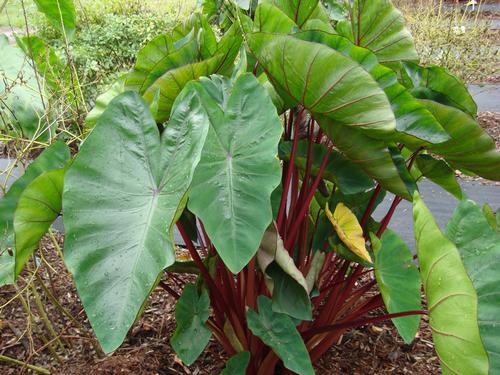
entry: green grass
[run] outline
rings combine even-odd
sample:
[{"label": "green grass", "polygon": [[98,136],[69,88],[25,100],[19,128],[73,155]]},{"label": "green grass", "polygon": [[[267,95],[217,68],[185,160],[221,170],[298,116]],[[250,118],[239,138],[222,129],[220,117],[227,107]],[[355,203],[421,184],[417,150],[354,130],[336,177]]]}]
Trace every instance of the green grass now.
[{"label": "green grass", "polygon": [[[77,8],[78,17],[99,17],[105,14],[113,13],[120,14],[134,13],[138,10],[153,12],[178,19],[185,19],[192,11],[196,6],[197,0],[99,0],[76,0],[75,4]],[[7,0],[5,7],[0,13],[0,27],[6,27],[25,28],[24,18],[22,11],[21,0]],[[36,12],[36,7],[32,0],[24,0],[27,12],[30,16]],[[4,1],[0,0],[0,7]]]}]

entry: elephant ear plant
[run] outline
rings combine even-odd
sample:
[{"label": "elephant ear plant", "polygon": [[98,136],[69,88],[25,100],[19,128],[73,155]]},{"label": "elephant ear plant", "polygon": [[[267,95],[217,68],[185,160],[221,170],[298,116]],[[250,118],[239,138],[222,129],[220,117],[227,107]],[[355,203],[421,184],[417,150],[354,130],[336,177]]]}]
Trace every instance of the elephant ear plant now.
[{"label": "elephant ear plant", "polygon": [[[414,340],[422,314],[428,314],[436,350],[446,374],[493,374],[500,371],[500,281],[495,266],[500,260],[499,216],[467,199],[455,178],[455,169],[500,181],[500,155],[492,139],[476,123],[476,105],[462,83],[442,68],[421,66],[402,16],[389,0],[328,1],[330,12],[317,0],[287,1],[261,1],[256,8],[225,2],[226,17],[231,20],[222,38],[217,38],[203,15],[196,14],[169,34],[157,37],[140,51],[135,68],[99,99],[86,124],[90,132],[72,163],[61,144],[54,144],[39,157],[2,201],[2,228],[9,236],[9,249],[0,256],[2,282],[11,282],[36,248],[36,244],[63,204],[65,231],[64,257],[96,335],[106,353],[118,349],[153,290],[159,286],[177,300],[175,333],[169,341],[186,365],[194,363],[213,335],[229,358],[224,374],[314,373],[313,364],[351,328],[391,319],[406,344]],[[444,234],[438,227],[418,191],[418,183],[426,177],[462,200]],[[417,250],[415,257],[401,238],[387,227],[401,200],[412,201]],[[389,210],[377,221],[372,214],[386,195],[394,196]],[[188,250],[189,260],[176,256],[176,243]],[[173,240],[175,227],[182,240]],[[422,307],[421,291],[427,303]]]}]

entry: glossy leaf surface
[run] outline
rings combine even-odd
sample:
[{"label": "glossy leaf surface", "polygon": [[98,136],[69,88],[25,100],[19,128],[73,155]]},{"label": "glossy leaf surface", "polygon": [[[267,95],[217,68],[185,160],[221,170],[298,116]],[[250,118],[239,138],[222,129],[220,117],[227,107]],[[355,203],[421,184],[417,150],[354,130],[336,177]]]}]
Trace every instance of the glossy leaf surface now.
[{"label": "glossy leaf surface", "polygon": [[393,134],[393,138],[406,143],[410,142],[419,145],[426,144],[424,142],[437,143],[449,140],[449,137],[442,127],[427,109],[416,99],[411,94],[403,85],[399,83],[395,72],[379,63],[376,56],[369,50],[355,45],[345,37],[317,30],[294,34],[297,38],[323,44],[339,52],[360,64],[377,82],[382,90],[383,89],[389,100],[396,120],[396,129],[398,133]]},{"label": "glossy leaf surface", "polygon": [[281,169],[277,157],[278,145],[282,132],[282,127],[274,106],[266,91],[252,74],[241,75],[235,82],[214,75],[211,80],[204,78],[197,86],[210,119],[210,129],[200,162],[196,170],[190,192],[188,206],[190,210],[201,219],[209,236],[227,267],[234,273],[239,272],[256,253],[264,233],[272,219],[272,212],[270,196],[281,180]]},{"label": "glossy leaf surface", "polygon": [[[389,314],[408,311],[416,311],[421,309],[421,281],[418,269],[413,261],[413,256],[406,243],[402,240],[392,231],[387,229],[379,240],[375,235],[371,236],[375,259],[375,276],[386,307]],[[418,330],[420,321],[420,315],[414,315],[391,319],[404,340],[407,345],[412,342]]]},{"label": "glossy leaf surface", "polygon": [[431,329],[433,333],[433,340],[437,354],[441,362],[443,374],[488,374],[488,357],[480,337],[477,315],[478,297],[471,281],[465,269],[456,246],[442,234],[433,217],[420,196],[416,192],[413,202],[414,231],[416,235],[417,252],[424,289],[427,298]]},{"label": "glossy leaf surface", "polygon": [[477,113],[477,106],[464,83],[450,73],[444,68],[436,66],[425,67],[421,67],[416,64],[407,62],[403,64],[406,73],[410,80],[408,83],[412,90],[413,95],[419,98],[433,100],[439,103],[455,107],[474,117]]},{"label": "glossy leaf surface", "polygon": [[263,33],[254,33],[249,38],[249,47],[265,71],[272,84],[286,101],[291,99],[295,104],[301,104],[315,116],[319,115],[329,118],[334,122],[331,126],[341,125],[363,129],[369,134],[380,136],[392,133],[396,127],[394,115],[387,97],[376,81],[357,63],[333,49],[321,44],[300,40],[292,36]]},{"label": "glossy leaf surface", "polygon": [[446,231],[447,237],[457,246],[468,274],[476,290],[478,298],[478,321],[481,338],[489,357],[489,374],[495,374],[500,371],[500,276],[498,270],[500,255],[500,234],[491,228],[479,205],[470,200],[463,200],[455,211],[451,220],[448,224]]},{"label": "glossy leaf surface", "polygon": [[431,151],[442,156],[456,169],[464,169],[475,173],[487,179],[498,181],[500,180],[500,151],[496,149],[495,143],[491,136],[482,129],[482,127],[467,114],[455,108],[427,100],[421,100],[450,135],[451,140],[438,144],[428,146]]},{"label": "glossy leaf surface", "polygon": [[194,91],[187,87],[176,101],[171,119],[161,137],[147,105],[137,93],[129,91],[120,95],[112,101],[83,145],[78,156],[66,175],[63,201],[66,236],[64,253],[67,266],[74,276],[78,291],[92,326],[105,352],[113,351],[120,345],[161,271],[175,261],[172,240],[169,232],[180,203],[188,188],[202,149],[208,128],[208,118]]},{"label": "glossy leaf surface", "polygon": [[186,365],[191,365],[204,350],[211,336],[211,332],[205,323],[208,319],[210,314],[210,301],[206,289],[199,295],[195,284],[187,284],[184,288],[183,292],[177,303],[175,313],[176,325],[176,329],[170,341],[172,347]]},{"label": "glossy leaf surface", "polygon": [[413,39],[410,33],[406,28],[404,18],[400,11],[396,9],[390,0],[354,0],[350,13],[350,22],[347,20],[340,21],[337,27],[337,31],[344,36],[349,38],[357,45],[369,49],[375,53],[381,63],[403,60],[417,60],[418,56],[414,46]]},{"label": "glossy leaf surface", "polygon": [[38,248],[38,244],[41,239],[61,212],[62,206],[62,195],[65,169],[57,169],[48,171],[39,176],[28,185],[19,198],[15,212],[14,221],[15,243],[15,264],[15,276],[17,277],[22,270],[30,255]]},{"label": "glossy leaf surface", "polygon": [[304,343],[291,318],[285,314],[273,312],[271,300],[263,296],[259,296],[257,300],[258,308],[258,313],[251,309],[247,311],[247,324],[252,333],[260,338],[266,345],[270,346],[283,361],[285,367],[301,375],[312,375],[314,372],[308,352]]},{"label": "glossy leaf surface", "polygon": [[270,3],[264,2],[258,5],[256,10],[254,24],[255,31],[266,32],[283,33],[287,34],[298,28],[294,21],[290,18],[277,7]]}]

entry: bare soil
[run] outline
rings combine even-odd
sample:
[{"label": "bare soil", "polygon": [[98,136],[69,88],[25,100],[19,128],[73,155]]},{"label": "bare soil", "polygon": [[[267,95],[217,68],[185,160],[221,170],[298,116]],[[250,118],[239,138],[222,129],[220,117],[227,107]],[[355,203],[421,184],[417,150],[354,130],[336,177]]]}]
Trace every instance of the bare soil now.
[{"label": "bare soil", "polygon": [[[157,289],[152,295],[143,315],[130,331],[124,343],[115,353],[106,356],[97,353],[91,344],[95,340],[69,274],[49,239],[43,239],[42,244],[42,254],[53,269],[43,266],[38,272],[43,282],[62,305],[78,323],[76,324],[57,309],[37,282],[37,291],[41,295],[48,314],[65,348],[64,353],[53,340],[52,344],[58,354],[60,363],[48,351],[42,339],[50,337],[41,320],[36,308],[31,289],[21,282],[17,291],[12,287],[0,288],[0,307],[14,298],[19,291],[31,308],[31,320],[27,315],[18,297],[0,310],[0,354],[50,370],[52,374],[69,375],[112,375],[116,374],[153,375],[187,374],[200,375],[220,373],[227,358],[219,345],[213,340],[199,359],[191,366],[185,367],[170,348],[169,338],[175,328],[174,313],[174,300],[161,289]],[[438,359],[434,351],[429,328],[425,318],[418,336],[411,345],[405,345],[399,337],[391,322],[352,330],[342,337],[341,341],[322,357],[316,365],[318,375],[339,374],[440,374]],[[0,362],[0,374],[8,375],[33,373],[21,366]],[[58,235],[58,241],[62,245],[63,237]]]}]

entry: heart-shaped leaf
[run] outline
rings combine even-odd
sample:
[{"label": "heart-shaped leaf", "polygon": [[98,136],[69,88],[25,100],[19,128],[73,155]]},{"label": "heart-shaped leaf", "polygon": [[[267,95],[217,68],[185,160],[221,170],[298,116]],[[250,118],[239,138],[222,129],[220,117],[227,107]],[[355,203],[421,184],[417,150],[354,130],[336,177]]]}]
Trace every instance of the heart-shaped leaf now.
[{"label": "heart-shaped leaf", "polygon": [[113,351],[120,345],[155,283],[159,273],[175,261],[170,229],[179,205],[189,186],[196,166],[199,160],[208,129],[208,118],[192,86],[188,85],[176,100],[169,123],[161,136],[147,105],[137,93],[129,91],[122,94],[111,102],[84,143],[76,159],[66,174],[63,200],[66,235],[64,252],[66,264],[74,277],[78,291],[92,326],[105,352]]},{"label": "heart-shaped leaf", "polygon": [[425,107],[416,99],[412,95],[405,87],[398,82],[398,78],[395,72],[379,63],[376,56],[369,50],[361,47],[356,46],[346,38],[326,32],[315,30],[294,34],[294,36],[301,39],[323,44],[342,53],[343,55],[352,59],[361,65],[377,82],[384,91],[390,101],[392,110],[396,119],[396,131],[392,137],[401,142],[414,144],[418,147],[428,142],[433,143],[439,143],[450,139],[448,135],[439,123]]},{"label": "heart-shaped leaf", "polygon": [[290,18],[277,7],[269,3],[264,2],[264,3],[259,4],[256,10],[254,22],[254,27],[255,31],[265,32],[286,33],[284,34],[291,33],[294,29],[298,29],[298,28],[294,21]]},{"label": "heart-shaped leaf", "polygon": [[274,106],[266,91],[252,74],[243,74],[234,82],[219,76],[213,76],[211,80],[204,77],[197,86],[203,104],[209,115],[211,125],[200,163],[197,167],[190,192],[188,206],[191,211],[200,218],[210,238],[227,267],[234,273],[239,272],[256,253],[264,233],[272,219],[270,196],[281,180],[281,169],[277,157],[278,145],[282,132],[282,126]]},{"label": "heart-shaped leaf", "polygon": [[314,13],[318,11],[319,0],[264,0],[260,3],[268,3],[273,5],[278,8],[292,20],[296,24],[300,27],[310,18],[318,18],[316,17],[312,17]]},{"label": "heart-shaped leaf", "polygon": [[0,34],[0,54],[2,58],[0,61],[0,94],[2,97],[2,107],[9,107],[9,111],[2,109],[2,115],[0,118],[0,131],[10,133],[12,129],[14,133],[29,139],[34,138],[44,140],[48,138],[48,131],[46,122],[43,118],[45,111],[42,98],[43,94],[37,90],[37,78],[33,67],[28,63],[29,59],[22,50],[11,45],[6,35]]}]

